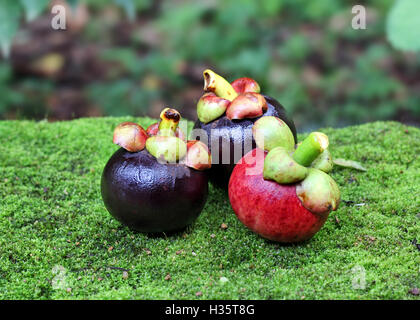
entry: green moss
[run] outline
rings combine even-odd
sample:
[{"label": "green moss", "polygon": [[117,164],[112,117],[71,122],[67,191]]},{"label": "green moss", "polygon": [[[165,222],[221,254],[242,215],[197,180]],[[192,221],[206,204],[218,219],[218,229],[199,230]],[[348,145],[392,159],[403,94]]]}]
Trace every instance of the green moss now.
[{"label": "green moss", "polygon": [[[420,130],[391,122],[379,122],[336,130],[324,129],[330,138],[333,156],[360,161],[369,171],[363,172],[335,167],[332,174],[341,188],[343,201],[338,211],[332,213],[323,228],[312,240],[302,244],[286,246],[266,241],[250,232],[236,218],[224,193],[212,188],[204,211],[195,223],[184,232],[166,237],[153,237],[133,232],[122,226],[107,213],[100,196],[100,176],[106,161],[118,147],[111,143],[113,128],[122,121],[139,120],[131,118],[98,118],[55,123],[19,121],[0,121],[0,299],[102,299],[106,298],[123,299],[195,299],[198,291],[203,292],[199,299],[279,299],[284,298],[305,299],[417,299],[408,290],[420,286],[419,264],[420,252],[411,241],[420,238],[419,224],[420,202]],[[351,272],[356,265],[366,270],[366,287],[362,289],[353,288],[352,281],[358,274]],[[141,119],[141,125],[148,126],[152,119]],[[229,225],[225,231],[219,227],[222,223]],[[229,281],[222,283],[219,277],[226,277]],[[164,280],[169,272],[172,280]],[[128,277],[122,276],[126,268]]]}]

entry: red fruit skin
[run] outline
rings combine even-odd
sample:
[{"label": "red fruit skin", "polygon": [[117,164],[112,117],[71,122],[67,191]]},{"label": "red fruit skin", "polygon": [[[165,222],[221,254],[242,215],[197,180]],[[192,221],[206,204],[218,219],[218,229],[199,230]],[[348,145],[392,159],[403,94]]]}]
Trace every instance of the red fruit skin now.
[{"label": "red fruit skin", "polygon": [[[296,184],[285,185],[281,185],[273,181],[264,180],[263,175],[263,164],[262,157],[256,162],[257,149],[253,149],[245,155],[235,167],[230,178],[228,190],[230,202],[236,215],[244,225],[254,232],[267,239],[279,242],[287,243],[300,242],[312,238],[320,229],[324,224],[330,212],[322,214],[314,214],[305,208],[296,194]],[[247,170],[252,170],[256,173],[252,175],[247,174]]]}]

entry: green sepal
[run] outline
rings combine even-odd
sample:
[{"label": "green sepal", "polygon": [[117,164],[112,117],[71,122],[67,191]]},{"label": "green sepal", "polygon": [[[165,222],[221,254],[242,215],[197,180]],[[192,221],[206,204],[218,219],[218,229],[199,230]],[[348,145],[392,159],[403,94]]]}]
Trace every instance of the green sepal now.
[{"label": "green sepal", "polygon": [[295,143],[293,133],[284,121],[276,117],[272,116],[266,116],[262,117],[255,122],[252,128],[253,136],[256,142],[257,146],[261,149],[268,151],[275,149],[273,148],[281,147],[288,151],[293,151]]},{"label": "green sepal", "polygon": [[334,165],[332,157],[330,152],[328,148],[327,148],[311,163],[311,167],[325,172],[328,173],[332,171]]},{"label": "green sepal", "polygon": [[187,150],[187,146],[185,142],[177,137],[173,136],[153,136],[148,138],[146,142],[146,148],[150,154],[159,160],[163,160],[170,163],[174,163],[181,159],[185,157]]},{"label": "green sepal", "polygon": [[340,191],[335,181],[326,173],[317,169],[310,168],[307,177],[296,186],[296,193],[305,208],[314,213],[321,214],[328,213],[333,210],[337,209],[340,202]]},{"label": "green sepal", "polygon": [[308,175],[309,169],[297,163],[290,155],[288,151],[281,147],[277,147],[269,152],[265,158],[264,162],[263,177],[268,180],[273,180],[280,184],[287,184],[294,183],[298,182],[302,180]]},{"label": "green sepal", "polygon": [[213,93],[205,93],[199,100],[197,104],[197,115],[199,120],[204,123],[208,123],[220,117],[225,113],[227,108],[230,103],[228,100],[221,98],[217,96]]}]

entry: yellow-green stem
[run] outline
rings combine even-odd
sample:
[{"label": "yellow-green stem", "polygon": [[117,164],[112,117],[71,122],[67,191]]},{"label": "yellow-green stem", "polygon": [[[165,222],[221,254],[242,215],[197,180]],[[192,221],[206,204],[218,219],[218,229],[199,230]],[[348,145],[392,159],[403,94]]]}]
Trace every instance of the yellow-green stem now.
[{"label": "yellow-green stem", "polygon": [[298,163],[303,166],[310,166],[313,161],[328,147],[329,143],[328,137],[324,134],[320,132],[313,132],[298,146],[293,155],[293,159]]},{"label": "yellow-green stem", "polygon": [[166,108],[161,112],[160,117],[159,130],[158,135],[161,136],[174,136],[180,120],[181,118],[180,114],[177,110],[169,108]]},{"label": "yellow-green stem", "polygon": [[211,70],[207,69],[203,72],[204,82],[204,90],[213,92],[221,98],[231,101],[235,99],[238,95],[238,94],[229,82],[225,79]]}]

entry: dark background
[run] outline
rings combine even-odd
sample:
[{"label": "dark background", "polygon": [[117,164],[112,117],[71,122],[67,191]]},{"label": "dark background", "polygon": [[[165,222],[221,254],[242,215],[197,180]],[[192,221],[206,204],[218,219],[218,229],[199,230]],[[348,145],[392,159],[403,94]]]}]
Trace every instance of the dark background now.
[{"label": "dark background", "polygon": [[[80,0],[74,7],[68,9],[67,31],[56,31],[51,28],[51,7],[33,21],[27,22],[22,18],[19,32],[15,37],[9,58],[0,60],[0,119],[47,119],[51,121],[94,116],[148,115],[156,118],[163,107],[170,106],[179,109],[183,116],[192,120],[196,119],[195,105],[202,93],[202,71],[208,67],[223,75],[230,81],[242,76],[254,77],[260,84],[263,92],[278,99],[294,118],[299,131],[306,131],[323,126],[337,127],[378,120],[395,120],[414,125],[420,126],[420,54],[395,50],[387,40],[385,33],[386,16],[394,0],[347,1],[327,0],[317,1],[295,0],[245,0],[165,1],[140,0],[128,1]],[[351,7],[357,4],[365,5],[368,13],[366,30],[353,30]]]}]

